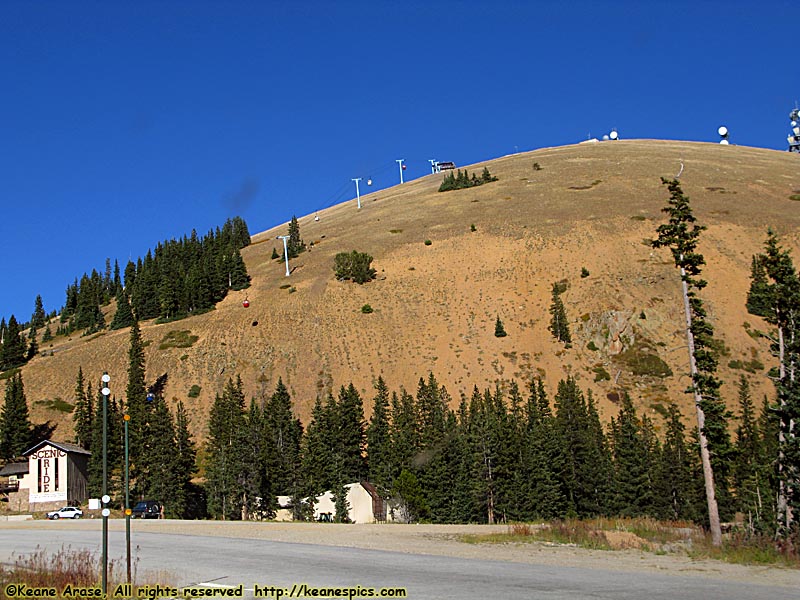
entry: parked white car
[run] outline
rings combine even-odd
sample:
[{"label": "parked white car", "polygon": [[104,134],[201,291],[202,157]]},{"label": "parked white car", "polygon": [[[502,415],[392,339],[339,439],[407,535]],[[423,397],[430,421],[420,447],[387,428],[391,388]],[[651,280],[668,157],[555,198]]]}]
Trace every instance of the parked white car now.
[{"label": "parked white car", "polygon": [[58,511],[47,512],[47,518],[53,520],[57,520],[63,518],[77,519],[83,517],[83,511],[76,507],[71,507],[67,506],[57,510]]}]

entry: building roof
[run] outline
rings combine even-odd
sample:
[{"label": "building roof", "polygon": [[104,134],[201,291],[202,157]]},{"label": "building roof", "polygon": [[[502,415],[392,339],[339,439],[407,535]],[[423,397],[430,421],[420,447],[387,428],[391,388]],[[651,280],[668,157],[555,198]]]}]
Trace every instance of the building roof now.
[{"label": "building roof", "polygon": [[65,452],[70,453],[89,455],[92,453],[79,446],[71,443],[61,442],[56,442],[49,440],[45,440],[40,442],[31,448],[23,452],[23,456],[27,456],[35,452],[44,445],[49,445],[59,449]]},{"label": "building roof", "polygon": [[23,475],[29,473],[29,464],[27,460],[22,462],[12,462],[8,463],[1,468],[0,469],[0,476],[5,477],[13,475]]}]

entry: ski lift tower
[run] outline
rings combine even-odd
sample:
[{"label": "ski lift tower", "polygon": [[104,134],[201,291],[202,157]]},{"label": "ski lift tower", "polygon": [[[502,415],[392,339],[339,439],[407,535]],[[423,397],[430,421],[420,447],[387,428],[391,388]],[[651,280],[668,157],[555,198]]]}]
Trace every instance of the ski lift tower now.
[{"label": "ski lift tower", "polygon": [[788,150],[791,152],[796,152],[800,153],[800,109],[796,108],[790,112],[791,126],[791,132],[787,139],[788,143]]}]

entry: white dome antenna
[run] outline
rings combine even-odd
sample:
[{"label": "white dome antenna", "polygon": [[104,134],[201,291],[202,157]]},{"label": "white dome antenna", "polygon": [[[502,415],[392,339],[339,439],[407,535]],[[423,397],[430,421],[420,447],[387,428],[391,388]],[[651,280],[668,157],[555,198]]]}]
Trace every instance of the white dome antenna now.
[{"label": "white dome antenna", "polygon": [[722,145],[728,145],[729,143],[728,139],[729,133],[728,129],[725,125],[718,127],[718,134],[721,138],[719,142]]},{"label": "white dome antenna", "polygon": [[618,133],[616,129],[612,129],[610,133],[609,134],[609,138],[612,140],[618,140]]}]

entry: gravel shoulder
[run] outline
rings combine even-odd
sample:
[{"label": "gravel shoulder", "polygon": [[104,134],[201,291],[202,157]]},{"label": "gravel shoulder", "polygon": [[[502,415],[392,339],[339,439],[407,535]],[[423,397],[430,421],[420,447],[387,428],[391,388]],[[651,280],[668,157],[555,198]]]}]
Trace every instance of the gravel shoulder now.
[{"label": "gravel shoulder", "polygon": [[[466,543],[460,540],[463,534],[487,534],[507,531],[507,526],[469,525],[332,524],[306,523],[153,520],[149,521],[132,521],[132,537],[148,532],[195,536],[213,536],[329,546],[347,547],[425,555],[432,555],[595,569],[607,571],[657,573],[662,575],[693,576],[790,587],[800,590],[800,571],[786,568],[740,565],[711,560],[696,560],[680,555],[658,555],[637,550],[603,551],[543,543]],[[0,522],[0,533],[5,529],[56,530],[64,527],[101,531],[101,519],[86,519],[72,522],[56,521]],[[125,525],[123,519],[109,519],[109,530],[124,531]]]}]

